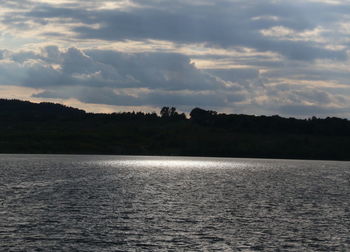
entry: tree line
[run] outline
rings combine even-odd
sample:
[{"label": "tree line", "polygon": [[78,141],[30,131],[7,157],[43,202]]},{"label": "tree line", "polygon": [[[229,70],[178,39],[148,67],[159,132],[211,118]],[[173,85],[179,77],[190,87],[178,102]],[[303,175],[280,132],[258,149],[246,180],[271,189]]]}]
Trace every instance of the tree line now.
[{"label": "tree line", "polygon": [[106,114],[100,113],[88,113],[82,110],[52,103],[42,103],[38,104],[24,101],[0,99],[0,153],[68,153],[91,154],[121,154],[144,155],[181,155],[204,156],[284,158],[333,159],[350,160],[350,120],[333,117],[328,117],[323,119],[314,117],[306,119],[285,118],[278,116],[259,116],[236,114],[226,114],[194,107],[188,116],[183,113],[177,111],[175,107],[162,107],[159,113],[127,112]]}]

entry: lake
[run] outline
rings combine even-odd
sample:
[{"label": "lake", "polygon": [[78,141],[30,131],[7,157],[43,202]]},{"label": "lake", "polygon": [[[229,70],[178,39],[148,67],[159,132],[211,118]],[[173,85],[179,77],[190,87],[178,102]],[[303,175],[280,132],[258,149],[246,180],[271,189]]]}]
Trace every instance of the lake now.
[{"label": "lake", "polygon": [[350,162],[211,158],[118,156],[38,155],[0,155],[0,251],[302,251],[350,251]]}]

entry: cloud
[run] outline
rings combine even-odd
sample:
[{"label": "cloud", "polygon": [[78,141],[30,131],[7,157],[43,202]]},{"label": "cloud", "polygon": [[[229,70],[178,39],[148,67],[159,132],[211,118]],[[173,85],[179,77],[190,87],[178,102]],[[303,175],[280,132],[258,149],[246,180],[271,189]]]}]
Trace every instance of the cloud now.
[{"label": "cloud", "polygon": [[[210,75],[194,66],[188,57],[183,55],[170,53],[154,53],[126,54],[115,51],[91,50],[84,51],[74,48],[70,48],[64,51],[60,51],[56,46],[50,46],[42,49],[40,53],[24,51],[16,53],[8,53],[8,58],[2,62],[3,72],[9,72],[15,74],[11,77],[13,82],[26,86],[37,87],[82,85],[87,86],[121,88],[147,88],[169,90],[212,90],[224,86],[224,82],[217,80]],[[16,69],[8,71],[9,66]],[[22,73],[17,77],[15,73]]]},{"label": "cloud", "polygon": [[[229,48],[239,46],[253,48],[259,51],[271,51],[276,52],[290,59],[308,61],[320,58],[327,58],[339,60],[345,60],[347,56],[345,50],[330,50],[322,41],[322,33],[319,39],[310,40],[310,35],[306,33],[319,28],[322,30],[326,20],[331,24],[340,21],[335,15],[345,13],[345,9],[349,9],[348,5],[337,5],[330,8],[328,4],[313,3],[307,2],[303,4],[299,2],[293,4],[289,2],[271,1],[256,2],[252,1],[223,1],[212,3],[205,1],[197,1],[193,3],[182,1],[133,1],[129,5],[124,2],[118,4],[129,8],[91,8],[91,2],[72,1],[73,3],[62,4],[58,6],[50,3],[33,3],[33,7],[25,11],[9,12],[3,19],[3,23],[20,29],[27,29],[34,24],[41,26],[46,26],[50,23],[65,27],[66,32],[74,32],[70,34],[77,40],[92,40],[119,41],[134,40],[138,41],[155,40],[171,41],[177,43],[204,43],[210,46],[218,46],[224,48]],[[48,31],[41,34],[52,37],[62,37],[61,33],[53,33]],[[299,39],[283,38],[284,31],[288,31],[289,35]],[[108,6],[109,1],[101,1]],[[317,15],[311,14],[317,10]],[[333,26],[326,29],[332,30]],[[280,38],[276,39],[277,34]]]},{"label": "cloud", "polygon": [[343,116],[345,111],[344,110],[346,109],[340,109],[336,107],[331,107],[315,105],[304,105],[292,104],[290,105],[284,105],[279,108],[278,112],[285,115],[292,116],[298,115],[300,117],[308,117],[310,118],[311,116],[318,115],[318,117],[326,117],[331,115],[334,116]]},{"label": "cloud", "polygon": [[83,102],[88,103],[103,104],[125,106],[154,106],[161,107],[165,105],[176,106],[191,108],[198,106],[205,107],[221,107],[226,106],[228,102],[235,102],[244,100],[244,96],[241,94],[229,94],[221,92],[209,92],[185,91],[179,91],[173,92],[158,90],[140,90],[135,94],[128,94],[129,90],[121,91],[105,88],[101,89],[80,87],[78,88],[68,88],[64,90],[56,89],[42,92],[34,95],[34,97],[47,98],[61,98],[66,99],[75,98]]},{"label": "cloud", "polygon": [[39,54],[31,51],[13,52],[8,51],[5,58],[0,63],[0,73],[4,73],[0,79],[0,84],[5,85],[10,84],[38,88],[45,90],[33,96],[44,98],[62,98],[66,99],[75,98],[83,102],[114,105],[133,106],[153,105],[160,106],[167,104],[186,106],[210,106],[219,107],[231,102],[238,102],[244,100],[244,95],[226,86],[224,81],[195,67],[187,56],[177,54],[157,53],[126,54],[114,51],[92,50],[83,51],[76,48],[70,48],[66,50],[61,50],[55,46],[44,47]]},{"label": "cloud", "polygon": [[9,0],[2,3],[0,26],[2,31],[0,36],[0,85],[8,85],[34,88],[36,97],[42,99],[75,99],[81,102],[122,106],[156,106],[173,105],[188,110],[195,106],[202,106],[227,112],[275,114],[280,113],[288,115],[305,116],[313,113],[321,115],[332,113],[348,116],[346,109],[350,104],[349,38],[349,22],[347,16],[350,10],[349,1],[320,1],[230,0],[216,1],[202,0],[188,1],[180,0],[148,1],[134,0],[102,1],[85,0]]},{"label": "cloud", "polygon": [[[307,115],[299,110],[304,106],[308,112],[315,108],[314,112],[322,114],[320,108],[325,112],[343,108],[349,104],[349,100],[345,97],[332,93],[332,88],[326,86],[322,89],[302,84],[295,80],[295,84],[279,82],[281,77],[275,73],[261,71],[257,68],[219,69],[200,70],[193,64],[188,56],[172,53],[123,53],[118,51],[93,49],[83,50],[75,48],[62,49],[55,46],[48,46],[38,51],[3,51],[0,63],[0,84],[30,87],[42,90],[33,94],[33,98],[62,99],[75,99],[85,103],[104,104],[118,106],[145,106],[160,107],[166,105],[177,106],[185,110],[189,110],[196,106],[222,110],[245,111],[251,113],[255,111],[263,111],[267,114],[285,113],[283,114]],[[272,81],[278,82],[271,86]]]}]

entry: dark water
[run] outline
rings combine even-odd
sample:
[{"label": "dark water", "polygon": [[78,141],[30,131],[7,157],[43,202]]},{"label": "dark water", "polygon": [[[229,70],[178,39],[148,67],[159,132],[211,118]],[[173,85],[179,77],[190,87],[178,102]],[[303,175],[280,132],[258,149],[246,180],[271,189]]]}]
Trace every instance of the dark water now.
[{"label": "dark water", "polygon": [[345,162],[266,160],[151,157],[84,156],[7,155],[0,155],[0,251],[350,251],[350,162]]}]

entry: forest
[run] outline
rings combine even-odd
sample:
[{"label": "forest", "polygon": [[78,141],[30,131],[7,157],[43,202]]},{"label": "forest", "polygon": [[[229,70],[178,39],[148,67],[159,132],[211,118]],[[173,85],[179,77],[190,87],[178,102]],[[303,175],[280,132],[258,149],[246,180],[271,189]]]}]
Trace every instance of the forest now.
[{"label": "forest", "polygon": [[306,119],[284,118],[277,115],[273,116],[260,116],[237,114],[225,114],[199,108],[194,108],[190,113],[189,117],[182,113],[178,113],[174,107],[163,107],[159,113],[128,112],[107,114],[97,113],[88,113],[82,110],[53,103],[33,103],[26,101],[0,99],[0,153],[82,154],[144,155],[210,156],[217,157],[281,158],[292,159],[309,159],[350,160],[350,120],[335,117],[319,118],[314,117]]}]

